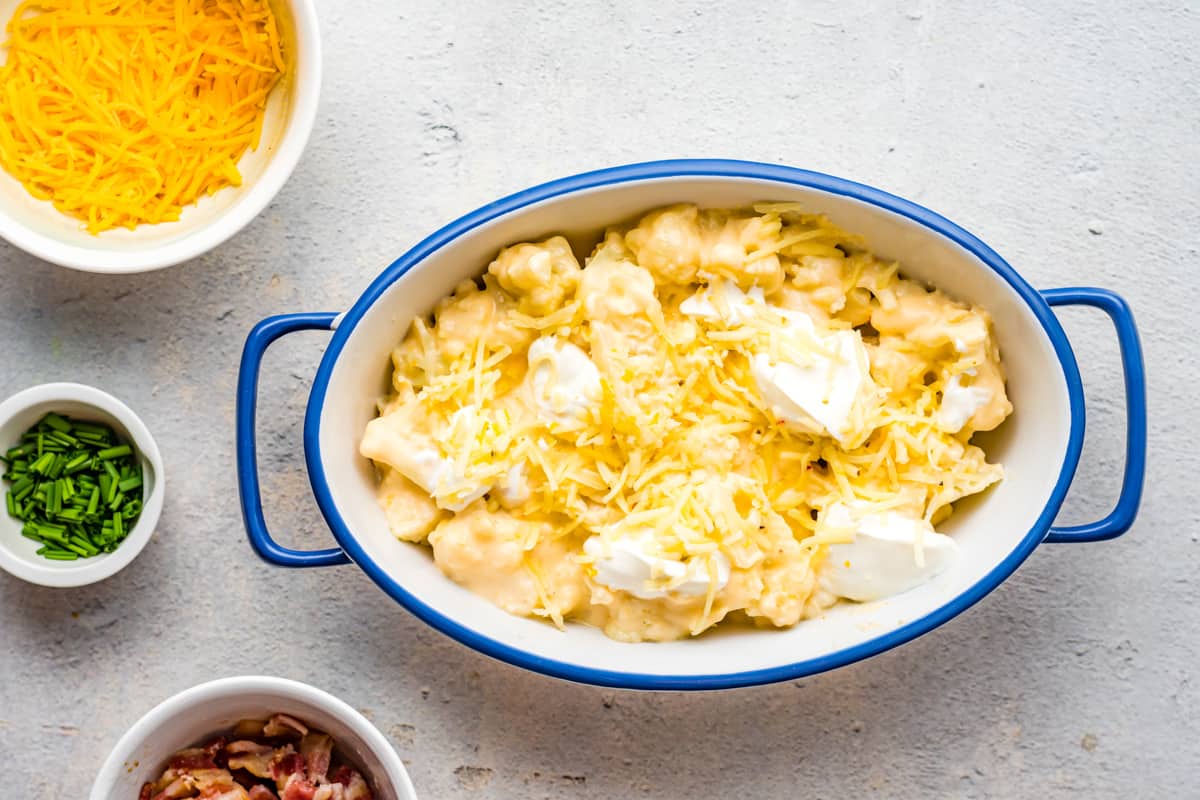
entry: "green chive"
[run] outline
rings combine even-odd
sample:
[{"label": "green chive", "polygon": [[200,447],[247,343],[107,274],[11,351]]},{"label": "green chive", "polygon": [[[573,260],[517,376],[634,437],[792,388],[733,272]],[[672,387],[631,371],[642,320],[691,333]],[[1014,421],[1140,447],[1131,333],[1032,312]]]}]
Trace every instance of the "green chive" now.
[{"label": "green chive", "polygon": [[50,559],[73,560],[115,550],[130,531],[143,508],[142,499],[144,480],[137,453],[107,426],[93,422],[80,422],[52,411],[19,437],[17,442],[0,453],[2,479],[9,484],[4,503],[9,516],[20,521],[22,535],[40,544],[38,554]]},{"label": "green chive", "polygon": [[51,428],[56,431],[65,433],[72,430],[72,424],[62,417],[52,412],[44,416],[41,423]]}]

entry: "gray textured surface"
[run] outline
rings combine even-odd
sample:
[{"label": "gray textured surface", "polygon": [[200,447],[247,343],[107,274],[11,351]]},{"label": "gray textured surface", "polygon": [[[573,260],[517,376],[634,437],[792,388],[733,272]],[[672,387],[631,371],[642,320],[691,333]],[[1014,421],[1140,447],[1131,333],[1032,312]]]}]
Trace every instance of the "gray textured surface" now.
[{"label": "gray textured surface", "polygon": [[[75,590],[36,589],[0,573],[0,746],[7,785],[39,798],[81,798],[114,740],[152,704],[192,684],[229,673],[267,672],[305,679],[364,709],[404,755],[422,797],[987,797],[1189,796],[1200,771],[1200,641],[1195,380],[1199,377],[1192,312],[1200,302],[1199,65],[1200,18],[1184,4],[1028,4],[857,3],[763,4],[522,3],[469,11],[450,2],[323,1],[326,83],[314,139],[297,172],[270,209],[232,242],[196,262],[158,274],[107,279],[59,270],[0,244],[0,394],[53,378],[91,382],[128,400],[154,429],[168,466],[168,503],[158,533],[134,565],[102,585]],[[1100,545],[1042,547],[1015,576],[971,612],[912,644],[858,665],[795,683],[715,694],[634,694],[570,685],[491,662],[420,625],[353,568],[298,572],[267,568],[246,546],[233,494],[233,389],[240,344],[251,323],[272,312],[344,308],[384,264],[448,218],[531,183],[610,163],[678,155],[721,155],[791,163],[868,181],[941,210],[990,242],[1038,287],[1096,283],[1125,293],[1138,313],[1151,377],[1150,476],[1141,519],[1124,539]],[[298,543],[326,542],[298,455],[301,415],[323,338],[312,333],[282,343],[267,356],[260,428],[269,523]],[[1099,313],[1064,313],[1090,392],[1088,446],[1064,519],[1092,518],[1114,498],[1124,435],[1115,339]]]}]

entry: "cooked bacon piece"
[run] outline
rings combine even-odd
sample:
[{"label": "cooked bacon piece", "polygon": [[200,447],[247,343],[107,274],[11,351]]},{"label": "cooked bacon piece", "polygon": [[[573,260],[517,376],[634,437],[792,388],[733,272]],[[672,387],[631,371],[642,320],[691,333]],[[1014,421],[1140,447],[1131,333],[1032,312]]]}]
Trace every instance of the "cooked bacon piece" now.
[{"label": "cooked bacon piece", "polygon": [[[231,781],[227,781],[222,784],[215,784],[202,791],[196,800],[248,800],[248,794],[244,788],[237,784]],[[229,777],[227,771],[225,776]]]},{"label": "cooked bacon piece", "polygon": [[271,770],[272,761],[276,751],[270,745],[262,744],[247,740],[238,740],[229,743],[224,750],[228,755],[228,763],[229,769],[245,769],[253,775],[260,778],[269,778],[273,777]]},{"label": "cooked bacon piece", "polygon": [[344,777],[337,782],[345,786],[344,800],[372,800],[372,794],[361,774],[348,767],[342,767],[339,771]]},{"label": "cooked bacon piece", "polygon": [[299,753],[294,752],[290,746],[277,750],[271,765],[271,776],[274,780],[278,790],[281,794],[291,778],[297,776],[302,777],[306,776],[306,768],[303,756]]},{"label": "cooked bacon piece", "polygon": [[148,782],[143,784],[139,794],[138,800],[151,800],[153,792],[153,785]]},{"label": "cooked bacon piece", "polygon": [[190,797],[193,793],[193,789],[192,782],[185,776],[175,778],[171,781],[162,789],[152,796],[151,800],[175,800],[178,798]]},{"label": "cooked bacon piece", "polygon": [[277,714],[272,716],[263,729],[263,735],[268,737],[283,736],[302,736],[308,732],[308,728],[301,722],[293,717],[283,714]]},{"label": "cooked bacon piece", "polygon": [[314,800],[314,796],[317,790],[315,786],[299,774],[293,774],[289,778],[285,786],[281,789],[280,796],[280,800]]},{"label": "cooked bacon piece", "polygon": [[172,756],[168,763],[168,768],[178,773],[188,773],[196,770],[217,768],[213,759],[214,753],[207,748],[195,747],[179,751]]},{"label": "cooked bacon piece", "polygon": [[325,782],[331,759],[333,742],[331,737],[326,734],[313,731],[305,735],[301,741],[300,752],[306,762],[308,782],[317,785]]},{"label": "cooked bacon piece", "polygon": [[267,787],[260,785],[256,785],[250,788],[248,795],[248,800],[278,800],[277,795]]},{"label": "cooked bacon piece", "polygon": [[248,739],[262,736],[265,724],[264,720],[244,719],[238,721],[233,730],[232,737],[239,739]]}]

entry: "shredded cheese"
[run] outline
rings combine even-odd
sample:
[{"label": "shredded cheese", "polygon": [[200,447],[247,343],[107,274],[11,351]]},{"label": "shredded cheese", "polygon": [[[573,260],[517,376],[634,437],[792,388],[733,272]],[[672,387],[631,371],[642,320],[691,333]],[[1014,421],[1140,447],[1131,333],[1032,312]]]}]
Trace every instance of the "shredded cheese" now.
[{"label": "shredded cheese", "polygon": [[246,150],[258,147],[268,96],[288,71],[287,54],[269,0],[25,0],[7,24],[6,61],[0,69],[0,164],[37,198],[50,201],[59,211],[82,220],[89,232],[178,220],[183,208],[226,187],[242,185],[238,162]]}]

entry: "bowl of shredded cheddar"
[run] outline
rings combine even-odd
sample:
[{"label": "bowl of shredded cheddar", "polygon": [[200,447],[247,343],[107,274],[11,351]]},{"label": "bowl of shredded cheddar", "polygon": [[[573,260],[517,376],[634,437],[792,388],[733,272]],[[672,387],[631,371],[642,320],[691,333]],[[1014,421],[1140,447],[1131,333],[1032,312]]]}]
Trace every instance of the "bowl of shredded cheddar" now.
[{"label": "bowl of shredded cheddar", "polygon": [[6,21],[0,65],[0,236],[30,253],[63,266],[98,272],[138,272],[169,266],[197,256],[226,240],[254,218],[283,186],[302,153],[312,127],[320,84],[320,57],[317,25],[311,0],[247,0],[235,4],[209,0],[0,0],[0,14]]},{"label": "bowl of shredded cheddar", "polygon": [[[1080,533],[1050,528],[1077,464],[1082,433],[1082,389],[1070,347],[1048,304],[988,247],[935,213],[869,187],[803,170],[733,161],[667,161],[588,173],[515,194],[450,224],[397,260],[343,315],[299,314],[265,319],[248,338],[239,385],[238,440],[241,497],[251,543],[266,560],[289,567],[355,562],[400,603],[443,632],[505,661],[573,680],[636,688],[715,688],[794,678],[862,658],[921,634],[965,609],[1007,577],[1045,536],[1100,538],[1128,527],[1124,511]],[[279,546],[265,528],[255,472],[253,398],[261,353],[277,337],[306,327],[334,330],[312,389],[305,425],[306,458],[313,490],[339,547],[309,553]]]}]

